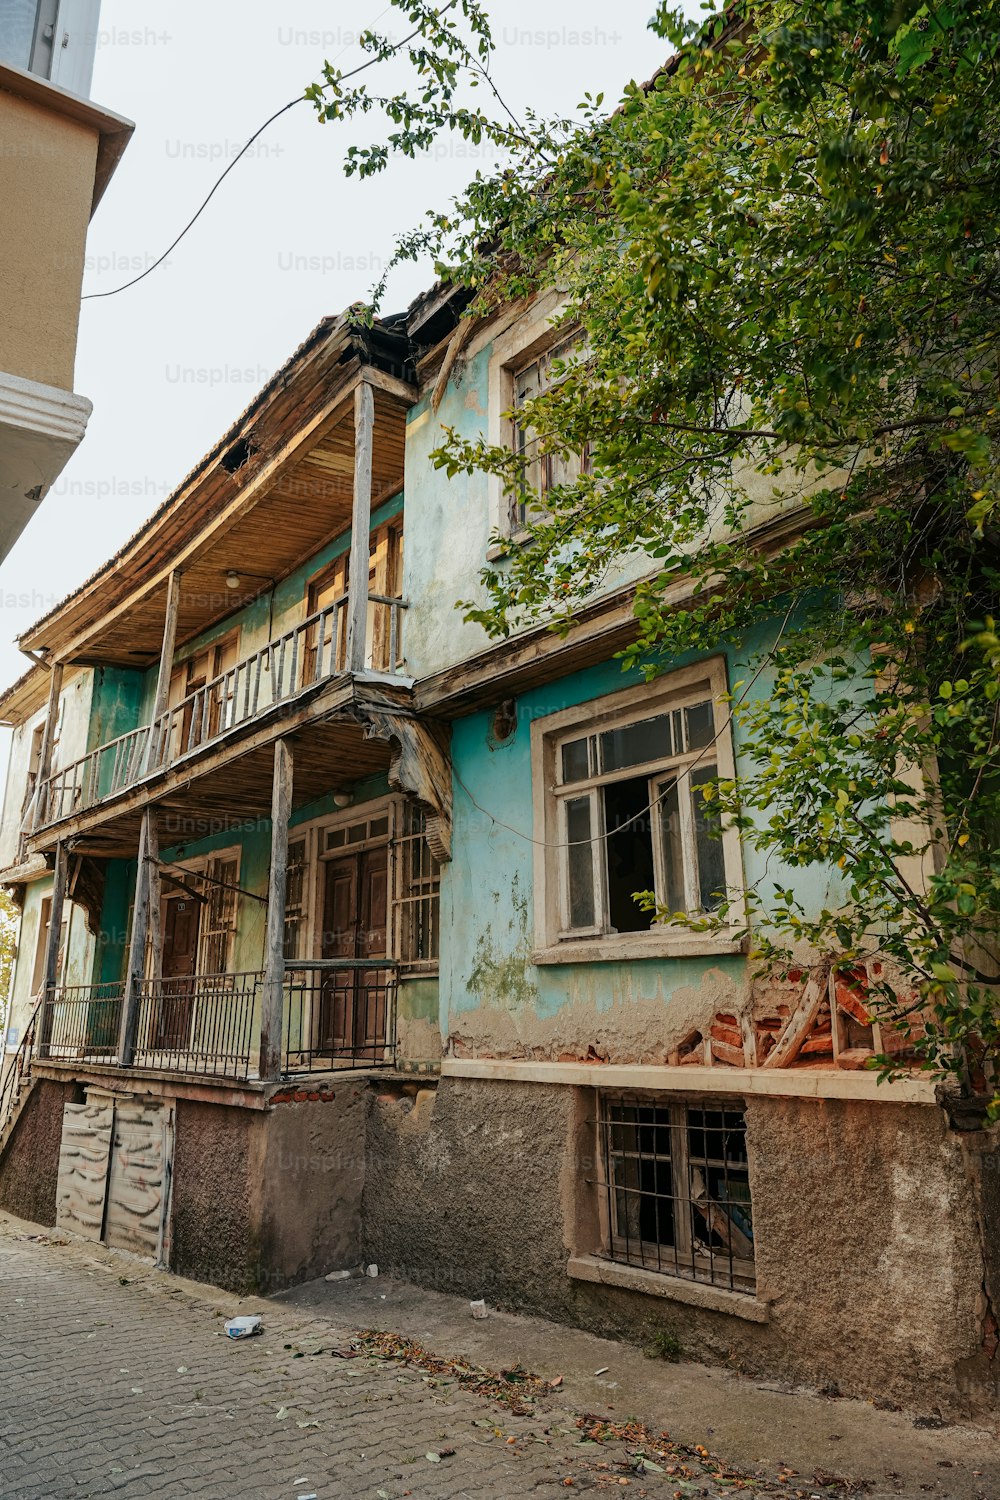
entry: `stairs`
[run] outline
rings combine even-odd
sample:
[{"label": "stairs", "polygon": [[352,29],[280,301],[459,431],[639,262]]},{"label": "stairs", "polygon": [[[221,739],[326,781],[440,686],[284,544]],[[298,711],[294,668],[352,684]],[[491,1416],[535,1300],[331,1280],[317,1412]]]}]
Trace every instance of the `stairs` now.
[{"label": "stairs", "polygon": [[20,1116],[32,1087],[31,1064],[42,1005],[41,1000],[34,1010],[17,1051],[11,1058],[0,1084],[0,1158],[3,1153]]}]

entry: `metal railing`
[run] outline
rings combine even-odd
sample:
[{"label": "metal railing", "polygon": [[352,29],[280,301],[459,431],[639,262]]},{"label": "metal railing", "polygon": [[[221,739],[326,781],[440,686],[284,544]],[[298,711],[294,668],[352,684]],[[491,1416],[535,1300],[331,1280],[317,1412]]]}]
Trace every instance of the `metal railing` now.
[{"label": "metal railing", "polygon": [[39,1059],[88,1059],[92,1061],[115,1062],[117,1057],[124,987],[120,981],[92,985],[57,986],[43,997],[37,1051]]},{"label": "metal railing", "polygon": [[256,1003],[263,977],[258,971],[234,974],[202,975],[143,980],[139,987],[134,1065],[163,1071],[244,1079],[250,1076],[254,1052]]},{"label": "metal railing", "polygon": [[[259,1036],[259,1000],[265,975],[258,971],[141,980],[137,992],[133,1067],[180,1074],[246,1080],[257,1075]],[[281,1067],[283,1075],[384,1066],[394,1062],[397,965],[384,959],[295,961],[286,965]],[[39,1005],[23,1042],[0,1087],[0,1128],[4,1121],[5,1099],[34,1055],[48,1061],[119,1064],[125,988],[122,982],[91,985],[55,987]]]},{"label": "metal railing", "polygon": [[[346,611],[349,598],[345,595],[318,611],[215,678],[195,689],[155,720],[102,745],[49,777],[39,785],[33,827],[46,826],[93,806],[250,721],[276,704],[284,703],[314,683],[346,672]],[[393,673],[403,667],[402,621],[407,601],[371,593],[369,600],[365,659],[372,669]]]},{"label": "metal railing", "polygon": [[36,1040],[38,1023],[42,1004],[40,999],[32,1013],[18,1048],[9,1060],[0,1085],[0,1138],[6,1129],[15,1112],[25,1082],[30,1078],[31,1060]]},{"label": "metal railing", "polygon": [[336,959],[287,962],[285,1018],[281,1066],[286,1074],[378,1066],[392,1063],[395,1055],[395,1026],[397,965],[378,958],[357,960]]}]

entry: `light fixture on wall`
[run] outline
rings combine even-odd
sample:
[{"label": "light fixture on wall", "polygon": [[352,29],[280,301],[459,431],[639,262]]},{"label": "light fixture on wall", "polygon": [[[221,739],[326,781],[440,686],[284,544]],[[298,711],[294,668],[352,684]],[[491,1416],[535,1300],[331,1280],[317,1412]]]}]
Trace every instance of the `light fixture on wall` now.
[{"label": "light fixture on wall", "polygon": [[240,587],[240,576],[234,571],[230,570],[226,575],[225,581],[227,589],[236,590]]},{"label": "light fixture on wall", "polygon": [[353,801],[353,792],[348,790],[335,793],[333,797],[333,803],[339,809],[343,809],[349,807]]}]

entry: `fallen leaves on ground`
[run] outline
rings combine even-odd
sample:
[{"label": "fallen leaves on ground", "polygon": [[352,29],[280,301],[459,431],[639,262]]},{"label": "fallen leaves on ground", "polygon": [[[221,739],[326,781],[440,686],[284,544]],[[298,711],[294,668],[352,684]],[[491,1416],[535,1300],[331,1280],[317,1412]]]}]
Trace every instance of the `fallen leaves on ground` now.
[{"label": "fallen leaves on ground", "polygon": [[506,1405],[515,1415],[528,1415],[536,1402],[562,1383],[562,1377],[549,1381],[533,1374],[518,1364],[498,1372],[474,1365],[463,1358],[445,1358],[432,1355],[414,1341],[388,1332],[366,1329],[351,1338],[349,1348],[330,1351],[337,1357],[348,1358],[364,1355],[397,1362],[420,1369],[431,1376],[455,1381],[463,1388]]}]

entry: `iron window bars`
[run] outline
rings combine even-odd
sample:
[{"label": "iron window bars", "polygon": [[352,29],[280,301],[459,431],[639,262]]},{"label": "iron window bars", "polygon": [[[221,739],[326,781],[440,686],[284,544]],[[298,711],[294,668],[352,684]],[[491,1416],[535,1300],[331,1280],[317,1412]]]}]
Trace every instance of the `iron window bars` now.
[{"label": "iron window bars", "polygon": [[754,1239],[743,1108],[740,1102],[703,1101],[664,1104],[643,1096],[601,1096],[597,1122],[603,1178],[601,1212],[604,1253],[613,1260],[750,1294],[755,1288]]}]

